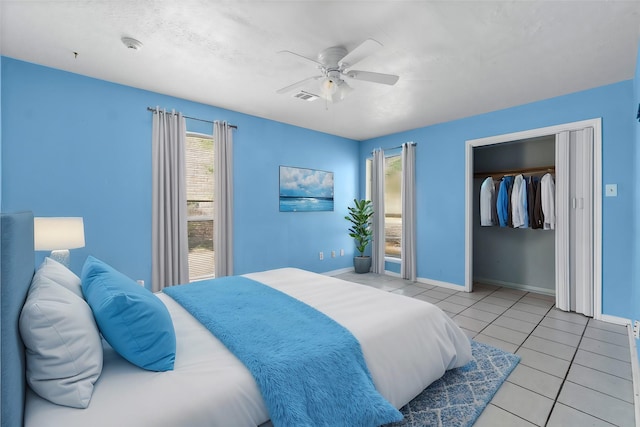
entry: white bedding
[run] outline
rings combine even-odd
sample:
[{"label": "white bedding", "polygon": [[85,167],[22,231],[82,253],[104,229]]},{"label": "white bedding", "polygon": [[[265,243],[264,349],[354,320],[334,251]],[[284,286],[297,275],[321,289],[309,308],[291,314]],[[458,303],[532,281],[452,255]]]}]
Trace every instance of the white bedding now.
[{"label": "white bedding", "polygon": [[[213,336],[176,302],[164,294],[157,294],[171,312],[177,337],[177,349],[174,371],[149,373],[128,363],[107,346],[102,375],[96,384],[91,402],[87,409],[73,409],[52,404],[29,391],[25,411],[25,427],[57,426],[71,427],[100,426],[142,427],[257,426],[267,421],[269,417],[260,393],[249,371]],[[428,303],[298,269],[287,268],[245,275],[284,292],[320,310],[350,330],[360,342],[368,367],[379,392],[397,408],[407,403],[448,369],[466,364],[472,358],[469,341],[463,332],[437,307]]]}]

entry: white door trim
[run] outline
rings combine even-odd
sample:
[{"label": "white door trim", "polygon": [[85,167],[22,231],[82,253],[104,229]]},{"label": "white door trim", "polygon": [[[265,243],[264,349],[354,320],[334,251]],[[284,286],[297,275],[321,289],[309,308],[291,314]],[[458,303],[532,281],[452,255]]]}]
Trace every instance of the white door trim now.
[{"label": "white door trim", "polygon": [[587,120],[551,126],[547,127],[476,139],[466,141],[465,205],[465,291],[470,292],[472,288],[473,275],[472,271],[473,223],[473,148],[477,147],[557,134],[563,131],[572,131],[590,127],[594,128],[593,144],[593,251],[594,318],[599,320],[602,316],[602,142],[601,117]]}]

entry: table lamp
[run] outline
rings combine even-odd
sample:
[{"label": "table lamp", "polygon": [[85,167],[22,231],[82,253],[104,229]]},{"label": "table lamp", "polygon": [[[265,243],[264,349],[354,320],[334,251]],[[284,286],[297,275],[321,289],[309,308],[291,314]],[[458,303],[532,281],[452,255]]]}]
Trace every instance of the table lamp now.
[{"label": "table lamp", "polygon": [[69,249],[85,247],[83,217],[34,217],[34,246],[37,251],[51,250],[51,258],[69,267]]}]

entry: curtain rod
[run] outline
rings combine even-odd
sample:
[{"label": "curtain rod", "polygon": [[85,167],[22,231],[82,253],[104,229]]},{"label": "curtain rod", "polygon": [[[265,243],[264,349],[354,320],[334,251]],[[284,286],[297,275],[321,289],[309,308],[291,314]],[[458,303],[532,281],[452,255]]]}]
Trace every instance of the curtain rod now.
[{"label": "curtain rod", "polygon": [[[381,149],[384,151],[388,150],[392,150],[400,148],[403,148],[401,147],[405,144],[401,144],[403,145],[392,147]],[[413,142],[409,143],[406,143],[412,146],[417,146],[417,143]],[[371,153],[373,154],[373,150]]]},{"label": "curtain rod", "polygon": [[[215,123],[213,121],[197,118],[184,115],[182,116],[186,119],[188,119],[195,120],[210,123]],[[147,110],[150,111],[155,112],[157,108],[147,107]],[[239,128],[235,125],[228,124],[230,125],[228,126],[234,129],[238,129]]]}]

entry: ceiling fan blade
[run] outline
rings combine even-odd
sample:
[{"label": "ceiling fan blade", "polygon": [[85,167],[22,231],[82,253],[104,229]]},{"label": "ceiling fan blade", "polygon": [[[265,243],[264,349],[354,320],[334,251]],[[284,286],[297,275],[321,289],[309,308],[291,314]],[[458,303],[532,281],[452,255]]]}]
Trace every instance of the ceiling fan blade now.
[{"label": "ceiling fan blade", "polygon": [[354,65],[373,53],[383,46],[382,44],[372,39],[367,39],[362,43],[342,58],[338,63],[342,70],[350,67]]},{"label": "ceiling fan blade", "polygon": [[343,74],[346,76],[353,79],[371,82],[384,84],[389,85],[394,85],[398,80],[400,76],[387,74],[356,70],[352,70]]},{"label": "ceiling fan blade", "polygon": [[317,80],[323,78],[323,76],[313,76],[297,82],[290,85],[282,88],[276,91],[276,93],[280,94],[284,94],[300,87],[313,80]]},{"label": "ceiling fan blade", "polygon": [[300,59],[305,62],[313,64],[315,66],[322,66],[322,64],[316,60],[312,59],[296,53],[286,50],[285,50],[277,52],[280,54],[292,55],[298,59]]}]

